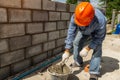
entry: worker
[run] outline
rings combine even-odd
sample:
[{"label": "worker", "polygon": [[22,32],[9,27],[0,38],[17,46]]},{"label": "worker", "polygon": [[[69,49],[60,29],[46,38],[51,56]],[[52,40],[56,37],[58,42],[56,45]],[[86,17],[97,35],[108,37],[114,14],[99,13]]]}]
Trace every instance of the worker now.
[{"label": "worker", "polygon": [[65,46],[65,50],[62,56],[62,60],[68,59],[70,55],[70,50],[72,47],[73,45],[73,49],[74,63],[71,64],[71,67],[83,67],[83,57],[86,57],[89,51],[92,50],[93,50],[92,58],[91,58],[89,70],[90,77],[89,80],[98,80],[98,75],[100,74],[99,69],[100,71],[100,66],[102,51],[102,43],[105,37],[106,33],[106,18],[102,12],[98,9],[94,8],[89,2],[82,2],[77,5],[74,13],[71,18],[68,31],[66,40],[65,41],[66,45]]}]

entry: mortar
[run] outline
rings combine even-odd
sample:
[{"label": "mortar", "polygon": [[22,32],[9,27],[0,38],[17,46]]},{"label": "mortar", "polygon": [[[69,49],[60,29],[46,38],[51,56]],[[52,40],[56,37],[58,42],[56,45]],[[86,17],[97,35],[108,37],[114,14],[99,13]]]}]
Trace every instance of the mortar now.
[{"label": "mortar", "polygon": [[50,76],[50,80],[67,80],[67,79],[70,73],[71,75],[72,71],[66,64],[64,65],[53,65],[47,69],[47,71]]}]

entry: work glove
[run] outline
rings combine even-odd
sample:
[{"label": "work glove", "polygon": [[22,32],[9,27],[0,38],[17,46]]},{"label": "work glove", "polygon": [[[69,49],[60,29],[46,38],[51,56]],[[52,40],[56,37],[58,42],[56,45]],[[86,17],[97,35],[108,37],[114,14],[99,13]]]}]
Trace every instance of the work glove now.
[{"label": "work glove", "polygon": [[70,57],[70,53],[69,50],[65,50],[62,56],[62,60],[63,62],[69,58]]},{"label": "work glove", "polygon": [[90,50],[90,48],[86,47],[84,47],[79,53],[81,57],[86,57],[88,53]]}]

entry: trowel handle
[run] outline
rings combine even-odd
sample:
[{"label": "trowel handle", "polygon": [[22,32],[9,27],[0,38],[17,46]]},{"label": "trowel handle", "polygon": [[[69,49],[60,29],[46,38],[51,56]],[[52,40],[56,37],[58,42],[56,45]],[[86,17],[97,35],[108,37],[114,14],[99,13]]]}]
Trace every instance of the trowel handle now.
[{"label": "trowel handle", "polygon": [[61,64],[63,65],[67,62],[69,58],[65,58],[67,59],[62,60]]}]

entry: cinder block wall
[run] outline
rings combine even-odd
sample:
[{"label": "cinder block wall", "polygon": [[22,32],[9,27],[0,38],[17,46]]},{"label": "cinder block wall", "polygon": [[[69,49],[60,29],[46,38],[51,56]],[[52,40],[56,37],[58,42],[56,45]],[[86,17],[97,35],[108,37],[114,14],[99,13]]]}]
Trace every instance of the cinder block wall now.
[{"label": "cinder block wall", "polygon": [[0,0],[0,80],[4,79],[8,77],[24,70],[34,65],[42,62],[53,56],[58,55],[58,53],[64,50],[64,41],[66,36],[70,18],[74,11],[75,5],[71,5],[55,2],[54,2],[47,0]]}]

